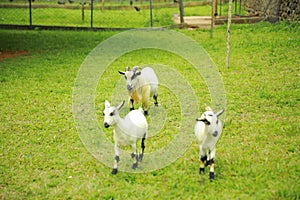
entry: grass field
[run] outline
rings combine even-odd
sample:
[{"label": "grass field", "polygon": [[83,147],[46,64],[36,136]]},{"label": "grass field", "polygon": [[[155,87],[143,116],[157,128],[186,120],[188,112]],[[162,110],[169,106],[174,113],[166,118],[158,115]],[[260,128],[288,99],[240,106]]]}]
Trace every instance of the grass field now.
[{"label": "grass field", "polygon": [[[104,5],[108,7],[115,6],[124,6],[124,8],[110,10],[104,7],[104,10],[100,10],[100,3],[94,4],[93,19],[93,27],[116,28],[133,28],[150,27],[150,10],[140,6],[149,6],[147,1],[142,4],[136,3],[142,9],[137,13],[134,8],[124,3],[115,3],[108,2]],[[49,6],[48,8],[32,8],[32,25],[55,26],[64,26],[87,27],[91,27],[91,16],[90,5],[84,12],[84,18],[82,15],[82,11],[80,6],[74,9],[69,9],[62,7],[50,7],[54,2],[48,2]],[[0,23],[3,24],[26,25],[30,25],[29,12],[29,8],[19,8],[9,7],[11,8],[0,8]],[[152,15],[154,27],[167,26],[173,25],[174,23],[172,19],[175,15],[179,15],[179,7],[170,3],[170,7],[153,8]],[[202,6],[184,7],[184,16],[211,16],[211,6],[207,5]],[[228,5],[224,4],[222,7],[222,16],[227,15]],[[37,2],[35,4],[39,5],[47,3],[46,1],[41,3]],[[10,6],[16,5],[16,3],[11,3]],[[241,14],[245,14],[242,10]],[[159,3],[154,4],[158,5]]]},{"label": "grass field", "polygon": [[[300,193],[300,81],[300,29],[298,24],[281,23],[277,24],[260,23],[252,25],[233,25],[231,32],[232,50],[230,68],[225,68],[226,27],[215,28],[213,40],[209,36],[209,30],[177,30],[197,41],[206,50],[218,67],[224,83],[227,99],[225,128],[217,147],[216,166],[216,178],[212,183],[208,179],[208,174],[199,175],[198,145],[195,140],[184,155],[168,166],[154,172],[139,174],[121,172],[115,176],[110,175],[111,170],[93,157],[82,143],[75,127],[72,111],[72,93],[77,72],[86,57],[100,42],[120,32],[97,32],[0,30],[0,44],[2,55],[6,52],[26,51],[26,55],[0,60],[0,132],[1,136],[0,169],[0,199],[7,199],[201,199],[300,199]],[[161,50],[148,49],[131,52],[119,58],[109,67],[104,76],[105,83],[98,85],[97,90],[96,108],[100,126],[102,126],[102,119],[103,100],[112,97],[106,87],[112,87],[120,77],[116,70],[123,70],[125,66],[142,65],[149,63],[159,63],[172,66],[182,74],[190,83],[197,95],[200,108],[199,115],[210,102],[209,93],[202,78],[194,75],[188,62],[177,56]],[[146,152],[154,151],[158,147],[164,146],[176,134],[178,116],[177,101],[174,94],[166,88],[161,87],[159,101],[168,113],[168,120],[159,137],[147,140]],[[104,132],[109,136],[113,130],[109,129]]]},{"label": "grass field", "polygon": [[[140,12],[136,12],[134,9],[118,10],[107,10],[101,11],[98,9],[94,11],[93,18],[93,27],[130,28],[150,27],[150,18],[149,9],[145,10],[143,8]],[[63,26],[90,27],[90,18],[91,14],[90,10],[86,10],[84,16],[84,20],[82,20],[82,11],[79,9],[46,8],[45,8],[33,9],[33,16],[32,21],[33,25]],[[29,20],[28,9],[16,8],[2,8],[0,16],[2,18],[1,23],[6,24],[10,24],[29,25]],[[179,14],[179,8],[161,8],[153,10],[153,26],[166,26],[174,24],[172,18],[175,14]],[[210,15],[210,11],[209,7],[204,6],[203,12],[196,9],[200,7],[191,7],[185,9],[185,13],[188,17],[188,14],[193,15],[197,13],[204,15]]]}]

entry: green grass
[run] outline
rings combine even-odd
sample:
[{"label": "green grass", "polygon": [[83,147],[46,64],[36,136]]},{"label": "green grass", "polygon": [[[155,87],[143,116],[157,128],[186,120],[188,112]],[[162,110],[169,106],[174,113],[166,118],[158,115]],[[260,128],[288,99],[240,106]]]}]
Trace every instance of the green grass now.
[{"label": "green grass", "polygon": [[[94,11],[93,20],[93,26],[96,27],[129,28],[150,27],[150,17],[149,10],[141,10],[140,12],[136,12],[133,8],[129,10],[103,10],[105,11],[96,10]],[[32,24],[35,25],[62,26],[90,27],[90,17],[91,15],[89,10],[86,10],[84,16],[84,20],[82,20],[82,13],[81,9],[72,9],[50,8],[39,8],[37,9],[33,9],[33,13]],[[12,24],[29,25],[29,18],[28,9],[12,8],[1,8],[1,23],[6,24]],[[175,13],[178,13],[178,9],[172,8],[169,9],[165,8],[153,10],[153,25],[158,26],[164,26],[168,25],[173,24],[172,18]]]},{"label": "green grass", "polygon": [[[251,25],[233,25],[231,32],[231,61],[229,70],[225,66],[226,26],[214,29],[214,38],[210,39],[208,30],[180,31],[196,40],[200,45],[204,47],[219,68],[226,90],[227,100],[225,129],[217,147],[216,166],[216,181],[210,182],[207,175],[199,176],[198,146],[196,140],[182,157],[167,167],[150,173],[136,174],[121,172],[116,176],[110,175],[111,170],[91,156],[82,143],[75,127],[72,112],[72,91],[79,67],[91,50],[102,41],[119,32],[30,31],[0,30],[0,41],[1,51],[13,51],[22,50],[29,51],[29,54],[15,58],[9,58],[0,62],[0,132],[1,136],[0,169],[0,199],[7,199],[173,199],[300,199],[300,193],[300,134],[300,86],[299,50],[300,42],[300,29],[298,24],[275,24],[262,23]],[[113,63],[103,76],[111,81],[97,87],[96,107],[100,126],[102,122],[103,99],[112,97],[105,87],[111,87],[120,77],[115,70],[122,69],[127,65],[141,65],[149,63],[160,63],[175,67],[185,77],[190,80],[190,84],[199,96],[200,113],[209,102],[209,93],[202,79],[193,78],[192,68],[186,61],[170,53],[151,49],[132,52],[121,57]],[[178,114],[176,108],[177,104],[174,95],[166,88],[161,88],[159,101],[164,108],[168,109],[169,119],[161,137],[150,139],[146,142],[147,147],[146,151],[152,151],[170,141],[176,132]],[[111,129],[104,132],[111,135]]]},{"label": "green grass", "polygon": [[[93,27],[131,28],[150,27],[150,12],[148,8],[146,9],[142,8],[140,12],[136,12],[133,8],[131,9],[126,8],[122,9],[112,10],[104,9],[102,12],[99,8],[99,3],[94,6],[95,9],[93,13]],[[82,20],[82,11],[80,6],[76,9],[54,8],[36,8],[32,9],[32,25],[60,26],[90,27],[91,10],[87,9],[84,12],[84,20]],[[29,25],[29,8],[0,8],[0,24]],[[179,17],[179,7],[172,7],[166,8],[153,8],[153,26],[157,27],[173,25],[174,23],[172,19],[176,13]],[[202,6],[186,7],[184,9],[184,16],[211,16],[211,6],[209,5]],[[227,17],[228,4],[222,6],[222,15]],[[111,6],[111,4],[107,2],[106,6]],[[121,6],[124,4],[119,4],[117,5]]]}]

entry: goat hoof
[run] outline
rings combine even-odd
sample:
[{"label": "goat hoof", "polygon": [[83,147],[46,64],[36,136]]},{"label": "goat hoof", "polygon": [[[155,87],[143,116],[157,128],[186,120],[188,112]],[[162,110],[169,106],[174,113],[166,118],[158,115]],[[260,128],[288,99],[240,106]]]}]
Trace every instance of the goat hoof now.
[{"label": "goat hoof", "polygon": [[143,154],[140,154],[138,160],[141,161],[143,160]]},{"label": "goat hoof", "polygon": [[158,107],[158,103],[154,103],[156,107]]},{"label": "goat hoof", "polygon": [[214,172],[210,172],[209,177],[210,180],[213,180],[214,178]]},{"label": "goat hoof", "polygon": [[111,173],[112,174],[114,175],[118,173],[118,169],[116,168],[114,168]]},{"label": "goat hoof", "polygon": [[144,115],[147,116],[148,115],[148,111],[144,111]]},{"label": "goat hoof", "polygon": [[205,170],[205,168],[199,168],[199,174],[204,174]]},{"label": "goat hoof", "polygon": [[132,169],[136,169],[138,167],[138,163],[134,163],[132,167]]}]

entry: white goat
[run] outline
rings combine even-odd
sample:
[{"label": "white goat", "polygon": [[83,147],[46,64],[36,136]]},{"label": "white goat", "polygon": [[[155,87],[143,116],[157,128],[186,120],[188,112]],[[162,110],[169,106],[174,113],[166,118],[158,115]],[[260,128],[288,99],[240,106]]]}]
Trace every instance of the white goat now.
[{"label": "white goat", "polygon": [[211,108],[207,107],[205,112],[201,115],[201,117],[196,119],[196,123],[194,131],[195,135],[198,140],[200,144],[200,166],[199,173],[202,174],[204,173],[205,166],[210,166],[210,172],[209,176],[211,180],[214,179],[214,160],[216,152],[216,144],[220,137],[222,132],[222,123],[218,118],[224,111],[224,109],[223,109],[215,114]]},{"label": "white goat", "polygon": [[[141,109],[131,111],[126,115],[124,119],[119,116],[119,111],[124,104],[124,100],[118,107],[110,106],[110,104],[106,99],[105,103],[104,116],[104,127],[107,128],[110,126],[113,126],[114,141],[115,159],[114,166],[111,174],[117,174],[118,170],[118,163],[120,159],[119,156],[119,145],[126,146],[130,145],[132,148],[132,152],[131,156],[133,160],[133,164],[132,168],[135,169],[138,167],[138,161],[142,161],[145,147],[145,141],[148,130],[148,124],[144,115],[143,114],[143,110]],[[142,151],[140,155],[138,155],[136,144],[139,139],[142,139],[141,146]]]},{"label": "white goat", "polygon": [[131,71],[129,67],[126,67],[126,71],[124,72],[119,71],[120,74],[124,75],[124,76],[126,80],[126,87],[129,94],[129,104],[130,110],[134,110],[134,106],[133,104],[134,102],[139,103],[140,99],[142,102],[143,107],[144,111],[144,114],[147,115],[148,113],[150,97],[153,96],[155,106],[158,106],[157,98],[158,96],[157,89],[158,91],[158,80],[156,75],[153,69],[149,67],[147,67],[139,71],[140,68],[136,65]]}]

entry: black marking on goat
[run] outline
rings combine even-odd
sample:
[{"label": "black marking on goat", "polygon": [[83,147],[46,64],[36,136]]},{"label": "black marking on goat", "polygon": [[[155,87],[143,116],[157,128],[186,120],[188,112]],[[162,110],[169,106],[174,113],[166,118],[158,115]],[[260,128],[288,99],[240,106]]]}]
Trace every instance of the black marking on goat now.
[{"label": "black marking on goat", "polygon": [[124,75],[125,75],[125,72],[119,71],[118,70],[119,74]]},{"label": "black marking on goat", "polygon": [[141,72],[138,71],[136,72],[131,76],[131,80],[134,80],[137,76],[141,75]]},{"label": "black marking on goat", "polygon": [[155,106],[158,106],[158,102],[157,99],[158,95],[154,95],[153,98],[155,102],[154,101]]},{"label": "black marking on goat", "polygon": [[104,124],[105,129],[106,127],[107,129],[110,125],[106,122]]},{"label": "black marking on goat", "polygon": [[144,112],[145,117],[146,116],[148,115],[148,111],[146,109]]},{"label": "black marking on goat", "polygon": [[205,168],[201,168],[200,166],[199,170],[199,174],[204,174],[205,170]]},{"label": "black marking on goat", "polygon": [[143,136],[141,146],[142,150],[146,149],[145,148],[145,143],[144,145],[145,138],[145,134],[144,137]]},{"label": "black marking on goat", "polygon": [[208,165],[214,164],[214,159],[213,158],[209,160],[205,163],[205,166],[210,166]]},{"label": "black marking on goat", "polygon": [[130,111],[134,110],[134,101],[135,100],[131,99],[130,100],[132,107],[131,106]]},{"label": "black marking on goat", "polygon": [[138,166],[138,155],[137,155],[133,153],[132,152],[131,156],[134,160],[135,157],[135,162],[133,164],[132,169],[136,169]]},{"label": "black marking on goat", "polygon": [[146,132],[143,136],[141,144],[142,152],[144,152],[145,146]]},{"label": "black marking on goat", "polygon": [[146,132],[143,136],[141,144],[142,152],[139,156],[138,160],[141,161],[142,161],[145,147],[145,146]]},{"label": "black marking on goat", "polygon": [[218,135],[218,131],[215,131],[215,132],[211,134],[215,137],[219,136]]},{"label": "black marking on goat", "polygon": [[131,78],[132,81],[134,79],[138,76],[135,74],[133,74]]},{"label": "black marking on goat", "polygon": [[216,124],[220,123],[219,122],[219,120],[217,118]]},{"label": "black marking on goat", "polygon": [[205,123],[206,125],[210,125],[210,123],[206,118],[202,119],[197,118],[196,121],[201,121]]},{"label": "black marking on goat", "polygon": [[205,162],[207,159],[207,155],[203,156],[201,154],[201,158],[200,158],[202,162]]},{"label": "black marking on goat", "polygon": [[133,89],[132,86],[128,85],[127,86],[127,90],[130,91]]},{"label": "black marking on goat", "polygon": [[131,153],[131,158],[134,158],[135,156],[135,154],[133,153]]},{"label": "black marking on goat", "polygon": [[214,177],[214,172],[210,172],[209,176],[210,180],[213,180],[215,176]]}]

